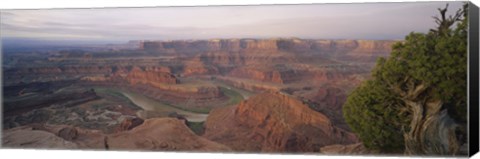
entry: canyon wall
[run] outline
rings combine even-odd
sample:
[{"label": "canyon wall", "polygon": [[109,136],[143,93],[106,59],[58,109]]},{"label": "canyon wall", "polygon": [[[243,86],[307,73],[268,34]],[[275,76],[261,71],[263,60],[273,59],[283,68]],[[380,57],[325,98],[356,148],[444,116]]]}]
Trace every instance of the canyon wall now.
[{"label": "canyon wall", "polygon": [[133,67],[128,73],[125,78],[130,84],[135,84],[140,83],[149,84],[154,86],[164,84],[175,84],[179,83],[175,76],[171,74],[169,69],[164,67],[148,67],[144,69],[143,69],[139,67]]},{"label": "canyon wall", "polygon": [[210,52],[217,52],[222,51],[229,52],[250,51],[254,50],[261,51],[269,51],[274,52],[281,51],[299,53],[319,53],[323,54],[355,52],[355,54],[362,55],[387,55],[391,50],[391,46],[397,41],[389,40],[322,40],[300,39],[292,38],[286,39],[277,39],[224,39],[202,40],[187,40],[165,41],[145,41],[140,44],[142,50],[155,51],[167,53],[187,53]]},{"label": "canyon wall", "polygon": [[264,40],[252,39],[214,39],[212,40],[187,40],[165,41],[146,41],[140,44],[140,48],[145,50],[149,50],[171,52],[187,53],[192,52],[207,52],[226,51],[237,52],[243,50],[251,50],[255,49],[266,50],[273,50],[278,49],[277,44],[277,40],[273,39]]}]

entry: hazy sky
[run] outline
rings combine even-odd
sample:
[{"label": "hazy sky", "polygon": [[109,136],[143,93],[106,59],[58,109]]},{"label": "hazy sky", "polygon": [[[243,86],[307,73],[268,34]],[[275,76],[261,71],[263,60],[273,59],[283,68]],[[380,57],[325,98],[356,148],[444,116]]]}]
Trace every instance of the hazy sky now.
[{"label": "hazy sky", "polygon": [[[321,39],[403,39],[405,35],[412,31],[425,32],[436,25],[431,17],[438,14],[437,8],[443,8],[447,2],[422,2],[420,3],[379,3],[345,4],[290,5],[244,6],[185,7],[134,8],[104,9],[66,9],[44,10],[7,10],[1,11],[1,38],[20,38],[58,40],[94,40],[103,41],[156,40],[197,39],[226,38],[264,38],[291,37]],[[449,13],[452,14],[461,7],[462,2],[450,2]]]}]

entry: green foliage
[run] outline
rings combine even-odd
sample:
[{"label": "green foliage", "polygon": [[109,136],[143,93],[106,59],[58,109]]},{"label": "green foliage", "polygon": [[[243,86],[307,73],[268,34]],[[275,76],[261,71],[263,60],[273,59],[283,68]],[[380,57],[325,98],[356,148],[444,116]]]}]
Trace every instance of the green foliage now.
[{"label": "green foliage", "polygon": [[[436,18],[439,27],[427,33],[410,33],[404,40],[393,45],[391,56],[386,59],[382,58],[377,61],[377,65],[372,72],[373,79],[364,83],[350,94],[344,106],[344,115],[347,122],[355,133],[356,132],[367,148],[376,149],[383,151],[401,151],[403,147],[403,131],[408,129],[409,117],[408,110],[403,101],[407,98],[407,94],[422,85],[427,87],[414,100],[420,101],[424,99],[443,101],[444,107],[457,122],[466,123],[467,63],[467,22],[465,5],[462,10],[457,11],[457,16],[444,19]],[[450,24],[457,24],[454,29],[450,28]]]},{"label": "green foliage", "polygon": [[344,116],[346,121],[350,126],[351,128],[363,142],[367,148],[378,150],[385,152],[397,152],[403,150],[404,145],[403,140],[402,126],[409,122],[405,114],[400,109],[402,102],[382,84],[380,84],[376,81],[372,80],[373,81],[367,81],[360,86],[351,93],[343,107]]}]

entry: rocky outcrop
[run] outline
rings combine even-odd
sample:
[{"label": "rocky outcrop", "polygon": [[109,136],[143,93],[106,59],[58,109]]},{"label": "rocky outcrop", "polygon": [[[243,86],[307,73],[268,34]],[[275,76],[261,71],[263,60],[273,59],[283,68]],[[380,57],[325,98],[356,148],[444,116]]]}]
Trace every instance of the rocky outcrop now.
[{"label": "rocky outcrop", "polygon": [[184,121],[174,118],[155,118],[146,120],[142,123],[131,129],[111,134],[105,134],[100,131],[78,128],[65,125],[28,125],[5,130],[2,133],[2,146],[12,148],[36,148],[71,149],[120,150],[167,151],[212,151],[227,152],[232,150],[229,147],[215,142],[210,141],[202,137],[195,135],[186,125]]},{"label": "rocky outcrop", "polygon": [[210,141],[202,137],[196,135],[180,120],[172,118],[158,118],[156,119],[151,119],[145,120],[145,122],[129,131],[122,132],[108,136],[106,142],[108,145],[109,149],[118,150],[140,150],[173,151],[219,151],[223,152],[230,151],[230,148],[224,145]]},{"label": "rocky outcrop", "polygon": [[78,144],[66,140],[52,133],[45,131],[39,130],[35,130],[31,127],[18,127],[13,129],[3,130],[2,133],[2,147],[9,148],[26,148],[49,149],[73,149],[78,148]]},{"label": "rocky outcrop", "polygon": [[104,149],[104,144],[103,140],[105,136],[101,131],[95,130],[83,129],[66,125],[56,125],[34,124],[27,125],[5,130],[2,133],[2,146],[16,148],[43,148],[66,149]]},{"label": "rocky outcrop", "polygon": [[136,117],[134,118],[125,118],[120,124],[117,130],[118,132],[130,130],[142,124],[143,124],[144,120],[140,118]]},{"label": "rocky outcrop", "polygon": [[58,136],[66,140],[70,141],[77,138],[78,136],[78,130],[74,127],[67,127],[60,129],[58,132],[57,136]]},{"label": "rocky outcrop", "polygon": [[204,136],[209,139],[226,145],[237,151],[270,152],[313,152],[318,151],[320,147],[335,144],[349,144],[357,142],[355,135],[332,125],[329,119],[324,115],[309,108],[301,102],[289,96],[279,93],[266,92],[253,97],[245,101],[234,107],[221,108],[212,110],[205,124],[206,129]]}]

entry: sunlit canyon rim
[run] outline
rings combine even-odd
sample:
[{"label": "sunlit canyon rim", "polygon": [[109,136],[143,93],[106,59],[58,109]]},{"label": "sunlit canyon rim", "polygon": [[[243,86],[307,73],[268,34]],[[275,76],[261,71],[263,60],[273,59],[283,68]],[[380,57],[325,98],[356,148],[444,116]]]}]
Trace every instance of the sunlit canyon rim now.
[{"label": "sunlit canyon rim", "polygon": [[3,68],[4,80],[4,126],[3,145],[9,147],[64,148],[122,150],[150,150],[268,152],[336,152],[340,145],[361,149],[353,153],[364,151],[358,139],[346,124],[343,118],[341,108],[349,91],[368,78],[377,58],[389,56],[394,40],[332,40],[285,38],[271,39],[229,39],[150,41],[132,41],[124,45],[109,45],[93,50],[67,50],[4,54]]}]

